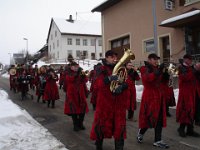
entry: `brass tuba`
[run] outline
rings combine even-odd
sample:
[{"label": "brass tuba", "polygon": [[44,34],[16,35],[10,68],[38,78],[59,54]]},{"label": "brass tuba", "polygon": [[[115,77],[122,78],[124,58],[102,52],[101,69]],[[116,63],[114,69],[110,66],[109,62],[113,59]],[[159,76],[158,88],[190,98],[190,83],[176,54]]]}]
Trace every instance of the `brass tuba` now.
[{"label": "brass tuba", "polygon": [[130,60],[134,60],[135,58],[135,56],[130,49],[124,49],[124,53],[120,60],[119,61],[115,66],[113,70],[112,75],[118,75],[118,80],[116,81],[112,81],[110,85],[110,89],[112,93],[113,92],[114,93],[116,88],[120,85],[118,84],[126,80],[127,78],[127,71],[125,67],[122,67],[122,65],[123,65]]},{"label": "brass tuba", "polygon": [[12,75],[16,75],[16,69],[15,68],[11,68],[9,71],[9,74]]}]

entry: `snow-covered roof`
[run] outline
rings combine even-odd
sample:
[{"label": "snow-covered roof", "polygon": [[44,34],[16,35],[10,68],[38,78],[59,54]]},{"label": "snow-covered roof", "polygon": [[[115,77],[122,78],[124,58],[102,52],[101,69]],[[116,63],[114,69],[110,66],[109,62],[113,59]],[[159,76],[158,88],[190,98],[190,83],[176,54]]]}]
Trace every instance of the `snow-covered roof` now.
[{"label": "snow-covered roof", "polygon": [[53,20],[62,34],[64,33],[65,34],[75,34],[92,35],[102,35],[101,28],[101,22],[95,22],[79,20],[75,20],[72,22],[70,22],[65,19],[57,18],[53,18]]},{"label": "snow-covered roof", "polygon": [[191,17],[195,15],[196,15],[200,14],[200,10],[196,10],[189,12],[176,16],[165,20],[161,22],[161,26],[166,24],[174,22],[180,20]]}]

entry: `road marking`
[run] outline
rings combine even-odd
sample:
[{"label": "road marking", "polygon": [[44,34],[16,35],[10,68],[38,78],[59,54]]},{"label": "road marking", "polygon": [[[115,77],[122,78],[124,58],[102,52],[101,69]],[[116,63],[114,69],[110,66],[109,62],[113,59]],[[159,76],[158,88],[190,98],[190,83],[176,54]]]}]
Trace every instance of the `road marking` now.
[{"label": "road marking", "polygon": [[200,150],[200,147],[186,143],[182,141],[178,142],[180,143],[187,146],[192,148],[199,149]]}]

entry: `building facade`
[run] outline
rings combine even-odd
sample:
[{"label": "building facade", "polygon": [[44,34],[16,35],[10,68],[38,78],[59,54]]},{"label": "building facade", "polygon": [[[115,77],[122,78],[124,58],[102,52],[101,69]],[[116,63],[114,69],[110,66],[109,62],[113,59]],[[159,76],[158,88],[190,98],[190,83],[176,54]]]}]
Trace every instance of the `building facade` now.
[{"label": "building facade", "polygon": [[156,53],[160,56],[162,61],[170,61],[177,60],[181,57],[186,53],[196,56],[200,56],[200,0],[139,0],[141,1],[133,0],[108,0],[93,9],[92,12],[101,12],[102,16],[102,29],[103,45],[103,49],[107,50],[110,49],[114,49],[119,55],[123,55],[123,49],[128,48],[132,49],[136,57],[136,61],[142,61],[146,59],[149,53]]},{"label": "building facade", "polygon": [[76,59],[98,59],[102,57],[102,44],[101,27],[101,23],[100,23],[85,21],[72,20],[72,18],[67,19],[69,20],[64,19],[60,19],[52,18],[51,22],[47,39],[48,51],[49,58],[52,60],[67,60],[68,55],[70,54]]}]

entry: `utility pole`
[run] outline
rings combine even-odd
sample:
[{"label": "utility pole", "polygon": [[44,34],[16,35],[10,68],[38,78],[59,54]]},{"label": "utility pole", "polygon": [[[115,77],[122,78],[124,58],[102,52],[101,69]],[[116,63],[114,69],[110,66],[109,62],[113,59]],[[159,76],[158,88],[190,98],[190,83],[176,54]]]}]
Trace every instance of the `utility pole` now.
[{"label": "utility pole", "polygon": [[156,8],[156,0],[152,0],[152,7],[153,21],[153,29],[154,39],[154,43],[155,53],[158,54],[158,46],[157,31],[157,23]]}]

